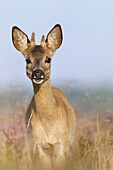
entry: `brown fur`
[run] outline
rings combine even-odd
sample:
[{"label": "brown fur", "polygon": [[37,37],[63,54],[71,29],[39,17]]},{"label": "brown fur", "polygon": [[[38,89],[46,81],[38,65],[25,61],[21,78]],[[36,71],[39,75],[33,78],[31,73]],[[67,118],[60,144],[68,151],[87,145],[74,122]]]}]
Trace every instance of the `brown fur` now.
[{"label": "brown fur", "polygon": [[[27,64],[27,74],[33,83],[34,95],[28,108],[26,115],[26,123],[28,135],[28,139],[31,157],[35,159],[35,167],[39,166],[43,169],[61,169],[65,168],[66,163],[67,159],[71,152],[71,148],[75,140],[75,126],[76,124],[74,111],[69,103],[66,98],[63,92],[57,88],[52,88],[50,84],[50,64],[45,64],[45,56],[51,57],[55,50],[61,45],[62,41],[62,33],[61,28],[58,24],[48,33],[46,41],[43,35],[40,46],[35,45],[35,41],[34,32],[32,35],[31,41],[29,41],[27,35],[20,30],[16,27],[13,28],[13,42],[15,47],[24,54],[25,58],[30,58],[32,64]],[[33,69],[38,67],[41,67],[45,74],[45,78],[44,82],[40,85],[35,84],[32,79],[32,75]],[[22,36],[22,41],[21,39]]]}]

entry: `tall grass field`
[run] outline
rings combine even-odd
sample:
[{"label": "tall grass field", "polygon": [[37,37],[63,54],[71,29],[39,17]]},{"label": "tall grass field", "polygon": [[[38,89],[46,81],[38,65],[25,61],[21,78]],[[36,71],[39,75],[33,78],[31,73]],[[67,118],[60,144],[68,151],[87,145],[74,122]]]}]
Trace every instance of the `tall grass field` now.
[{"label": "tall grass field", "polygon": [[[77,116],[77,121],[76,138],[75,143],[72,149],[74,154],[72,170],[113,170],[113,94],[112,90],[103,88],[103,89],[87,90],[83,91],[79,89],[77,92],[74,88],[67,88],[63,87],[66,95],[70,101],[73,107],[77,113],[76,118]],[[27,162],[29,158],[26,139],[26,131],[24,119],[26,110],[31,98],[32,94],[28,92],[30,90],[24,90],[19,87],[12,87],[9,89],[0,91],[0,170],[23,170],[27,168],[29,170],[29,167],[27,166]]]}]

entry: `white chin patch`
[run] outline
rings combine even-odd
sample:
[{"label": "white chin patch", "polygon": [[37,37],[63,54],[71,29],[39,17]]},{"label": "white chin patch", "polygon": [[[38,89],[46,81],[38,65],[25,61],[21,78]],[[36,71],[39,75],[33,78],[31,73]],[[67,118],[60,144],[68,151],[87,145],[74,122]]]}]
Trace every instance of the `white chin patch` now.
[{"label": "white chin patch", "polygon": [[33,79],[33,82],[36,84],[41,84],[44,80],[45,79],[37,80]]}]

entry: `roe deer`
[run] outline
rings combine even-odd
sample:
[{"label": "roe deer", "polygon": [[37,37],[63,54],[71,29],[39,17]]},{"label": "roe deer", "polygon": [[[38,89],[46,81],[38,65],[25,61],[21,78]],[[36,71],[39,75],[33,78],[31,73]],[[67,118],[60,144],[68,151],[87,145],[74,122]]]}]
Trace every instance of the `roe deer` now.
[{"label": "roe deer", "polygon": [[27,76],[31,79],[33,86],[34,91],[34,95],[28,108],[26,115],[26,122],[28,137],[28,142],[30,150],[32,157],[35,157],[35,162],[39,162],[41,169],[63,169],[67,161],[67,155],[70,155],[71,151],[71,147],[74,142],[76,122],[74,110],[68,102],[62,91],[55,87],[51,87],[50,82],[50,75],[51,61],[53,53],[61,46],[62,42],[62,31],[61,26],[58,24],[53,27],[53,28],[48,34],[46,40],[43,34],[40,45],[36,45],[35,40],[35,35],[36,34],[32,33],[31,40],[29,40],[27,35],[15,25],[12,29],[12,40],[15,47],[18,50],[24,55],[26,62],[26,70]]}]

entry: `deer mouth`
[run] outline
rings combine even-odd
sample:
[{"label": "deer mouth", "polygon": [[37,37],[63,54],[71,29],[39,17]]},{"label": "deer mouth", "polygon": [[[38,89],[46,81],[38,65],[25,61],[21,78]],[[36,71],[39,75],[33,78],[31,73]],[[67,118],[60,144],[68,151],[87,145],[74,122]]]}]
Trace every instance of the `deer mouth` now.
[{"label": "deer mouth", "polygon": [[34,76],[33,78],[33,82],[36,84],[40,84],[43,83],[44,79],[44,78],[43,74],[41,77],[37,79],[38,78]]},{"label": "deer mouth", "polygon": [[33,82],[36,84],[40,84],[45,80],[40,79],[42,80],[37,80],[33,79]]}]

